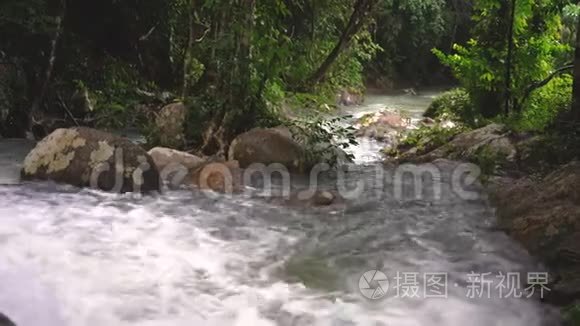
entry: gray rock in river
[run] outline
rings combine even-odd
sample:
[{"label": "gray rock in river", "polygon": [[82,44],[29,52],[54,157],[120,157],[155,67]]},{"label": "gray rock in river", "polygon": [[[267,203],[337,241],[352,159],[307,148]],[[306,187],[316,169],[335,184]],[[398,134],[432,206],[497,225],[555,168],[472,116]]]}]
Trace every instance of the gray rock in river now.
[{"label": "gray rock in river", "polygon": [[27,156],[21,173],[24,180],[50,180],[79,187],[91,187],[103,190],[125,193],[130,192],[143,192],[158,191],[160,187],[160,180],[158,171],[151,157],[143,149],[124,138],[90,128],[72,128],[70,129],[58,129],[40,142]]}]

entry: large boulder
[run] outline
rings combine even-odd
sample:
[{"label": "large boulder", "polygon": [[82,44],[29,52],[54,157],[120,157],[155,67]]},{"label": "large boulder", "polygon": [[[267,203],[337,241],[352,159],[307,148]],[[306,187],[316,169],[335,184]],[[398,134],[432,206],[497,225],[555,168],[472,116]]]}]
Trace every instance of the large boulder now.
[{"label": "large boulder", "polygon": [[277,163],[284,165],[290,172],[302,172],[306,169],[305,165],[306,160],[305,149],[293,139],[288,129],[280,128],[263,129],[258,128],[240,135],[231,143],[228,157],[230,161],[238,161],[241,168],[246,168],[255,163],[262,163],[266,165]]},{"label": "large boulder", "polygon": [[566,304],[580,297],[580,187],[580,162],[572,162],[551,173],[541,180],[535,182],[527,177],[516,181],[512,180],[493,185],[492,198],[496,205],[500,225],[519,241],[533,254],[543,259],[556,274],[554,278],[558,281],[552,287],[550,300],[559,304]]},{"label": "large boulder", "polygon": [[91,187],[103,190],[125,193],[130,192],[147,192],[160,190],[160,180],[158,171],[153,160],[143,149],[124,138],[90,128],[72,128],[70,129],[58,129],[44,139],[30,152],[26,158],[21,172],[23,180],[50,180],[79,187]]},{"label": "large boulder", "polygon": [[480,163],[492,162],[502,168],[510,168],[517,163],[517,150],[509,132],[505,126],[498,124],[491,124],[482,128],[466,132],[459,134],[446,144],[426,154],[415,157],[403,157],[403,160],[419,162],[430,162],[439,159],[446,158],[454,160],[465,161]]},{"label": "large boulder", "polygon": [[161,109],[156,118],[156,140],[160,146],[174,148],[182,148],[185,144],[185,138],[184,134],[187,109],[183,103],[177,102],[168,105]]}]

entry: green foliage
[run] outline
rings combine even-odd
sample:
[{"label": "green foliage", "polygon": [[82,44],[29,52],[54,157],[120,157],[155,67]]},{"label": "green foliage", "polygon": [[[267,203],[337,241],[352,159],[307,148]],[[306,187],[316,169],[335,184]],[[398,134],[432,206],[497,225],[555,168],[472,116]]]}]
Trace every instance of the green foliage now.
[{"label": "green foliage", "polygon": [[373,41],[370,33],[366,31],[355,36],[353,44],[348,51],[343,54],[335,64],[327,80],[326,86],[334,90],[348,88],[360,92],[365,89],[364,80],[364,65],[372,60],[376,55],[382,51],[382,48]]},{"label": "green foliage", "polygon": [[212,112],[220,110],[224,104],[224,100],[216,100],[211,96],[202,94],[198,96],[188,98],[185,103],[188,108],[185,127],[185,136],[190,145],[196,146],[202,144],[203,137],[203,133],[207,124],[211,119]]},{"label": "green foliage", "polygon": [[439,123],[433,126],[421,126],[419,129],[413,130],[402,136],[398,147],[401,149],[417,148],[417,153],[425,153],[440,147],[446,144],[450,141],[457,135],[469,129],[459,126],[450,128],[441,126]]},{"label": "green foliage", "polygon": [[516,130],[525,131],[543,131],[550,127],[561,114],[570,108],[572,99],[571,95],[572,93],[573,77],[569,75],[563,75],[563,76],[555,78],[546,85],[533,93],[521,114],[512,117],[512,125]]},{"label": "green foliage", "polygon": [[[65,103],[69,95],[79,91],[89,94],[93,110],[78,120],[100,128],[115,129],[139,126],[146,132],[154,121],[152,110],[163,105],[165,100],[149,95],[164,93],[180,94],[189,105],[188,142],[194,146],[203,145],[203,130],[215,124],[223,124],[224,136],[218,143],[226,143],[238,133],[257,126],[267,126],[277,122],[282,106],[286,104],[302,108],[307,112],[328,112],[333,109],[337,90],[344,89],[360,91],[364,89],[363,67],[381,50],[374,42],[370,29],[365,25],[348,43],[321,82],[313,89],[304,86],[337,45],[352,14],[355,0],[287,1],[282,0],[258,1],[200,0],[152,0],[144,3],[134,0],[103,0],[83,6],[76,1],[67,1],[65,9],[59,1],[24,0],[0,4],[0,35],[6,38],[0,46],[0,56],[21,59],[26,63],[26,75],[33,77],[30,85],[42,85],[49,59],[57,59],[50,78],[51,84],[39,110],[57,107],[51,101],[62,98]],[[51,42],[57,34],[56,58],[48,58]],[[55,32],[57,18],[63,18],[65,23],[60,35]],[[314,119],[313,124],[325,125],[322,121]],[[39,92],[35,89],[28,90],[31,95]],[[53,112],[59,117],[64,112]]]},{"label": "green foliage", "polygon": [[477,165],[481,170],[483,181],[485,181],[490,176],[496,175],[506,161],[506,155],[493,150],[487,146],[483,146],[475,155],[473,163]]},{"label": "green foliage", "polygon": [[373,36],[374,40],[383,50],[377,54],[377,58],[368,66],[373,78],[387,80],[418,81],[416,82],[429,81],[440,66],[429,50],[435,47],[448,47],[449,38],[453,40],[457,33],[456,17],[460,14],[453,11],[447,4],[446,0],[411,0],[407,1],[385,1],[380,11],[377,15],[377,24],[376,31]]},{"label": "green foliage", "polygon": [[565,308],[563,311],[564,318],[566,322],[566,325],[573,326],[579,326],[580,324],[580,305],[576,304]]},{"label": "green foliage", "polygon": [[111,129],[120,129],[134,127],[145,129],[144,127],[148,122],[145,112],[138,112],[140,104],[150,99],[139,93],[139,90],[144,91],[156,91],[156,85],[143,81],[139,74],[135,69],[124,63],[110,58],[105,69],[106,73],[101,81],[90,83],[93,85],[87,85],[82,81],[76,81],[78,88],[87,88],[92,96],[94,108],[94,117],[96,121],[96,126],[100,128]]},{"label": "green foliage", "polygon": [[307,119],[297,119],[291,120],[286,123],[294,136],[295,140],[306,148],[306,161],[311,165],[324,162],[332,165],[338,163],[344,163],[344,161],[352,161],[354,156],[343,151],[353,145],[358,145],[355,134],[356,130],[354,127],[345,125],[345,120],[352,118],[351,116],[346,116],[328,119],[318,116]]},{"label": "green foliage", "polygon": [[465,89],[457,88],[446,92],[437,97],[428,108],[424,115],[426,117],[444,120],[450,120],[459,123],[465,124],[470,127],[475,128],[482,125],[485,120],[476,110],[469,95]]},{"label": "green foliage", "polygon": [[[473,19],[476,23],[473,32],[473,38],[464,46],[456,44],[454,48],[455,53],[447,55],[437,49],[433,51],[444,64],[450,67],[461,84],[470,94],[478,111],[485,117],[493,117],[502,112],[501,107],[505,98],[505,80],[507,48],[507,33],[509,18],[508,2],[497,0],[475,1]],[[570,51],[569,47],[561,42],[560,33],[561,29],[560,8],[559,3],[546,0],[519,0],[517,3],[514,26],[514,39],[513,76],[510,87],[513,96],[512,107],[516,108],[523,98],[529,85],[546,78]]]},{"label": "green foliage", "polygon": [[563,28],[561,33],[562,35],[562,39],[564,43],[574,47],[576,39],[576,33],[577,23],[580,16],[580,5],[575,3],[570,3],[564,7],[562,16]]},{"label": "green foliage", "polygon": [[[49,15],[45,1],[41,0],[21,0],[23,1],[4,2],[0,3],[0,30],[5,29],[21,35],[26,35],[44,33],[54,26],[54,18]],[[15,40],[7,39],[6,41],[17,41]]]}]

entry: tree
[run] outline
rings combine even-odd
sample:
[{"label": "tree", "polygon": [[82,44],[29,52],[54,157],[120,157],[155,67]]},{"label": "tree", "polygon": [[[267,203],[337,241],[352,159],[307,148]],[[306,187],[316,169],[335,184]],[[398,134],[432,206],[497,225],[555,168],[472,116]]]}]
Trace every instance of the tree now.
[{"label": "tree", "polygon": [[[504,112],[519,108],[525,110],[521,103],[527,96],[529,86],[549,77],[557,67],[561,65],[561,58],[565,56],[568,47],[561,41],[561,17],[562,3],[544,0],[517,0],[515,8],[508,1],[490,0],[474,2],[474,18],[475,24],[472,30],[472,39],[465,45],[454,45],[454,53],[447,55],[435,50],[436,54],[442,62],[450,67],[460,82],[469,92],[479,112],[484,116],[489,118],[497,116]],[[502,110],[507,105],[508,110]],[[508,36],[513,33],[513,37]]]},{"label": "tree", "polygon": [[346,26],[342,33],[342,34],[336,45],[327,57],[307,81],[307,86],[313,86],[323,81],[332,65],[343,51],[349,46],[353,38],[362,28],[367,22],[379,0],[357,0],[354,5],[354,9]]}]

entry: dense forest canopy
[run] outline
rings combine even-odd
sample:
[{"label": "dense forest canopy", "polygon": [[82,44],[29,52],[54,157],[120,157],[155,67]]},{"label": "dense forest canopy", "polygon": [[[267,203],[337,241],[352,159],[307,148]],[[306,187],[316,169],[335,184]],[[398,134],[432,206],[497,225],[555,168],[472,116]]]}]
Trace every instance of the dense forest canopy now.
[{"label": "dense forest canopy", "polygon": [[178,99],[186,101],[189,108],[188,145],[202,148],[207,152],[223,150],[226,143],[239,133],[256,126],[280,124],[280,110],[286,106],[319,109],[326,103],[334,103],[338,90],[362,94],[367,86],[382,89],[458,83],[469,93],[471,120],[481,121],[499,116],[513,120],[520,128],[541,129],[553,122],[556,116],[570,107],[578,6],[573,1],[529,0],[273,0],[269,1],[249,0],[102,0],[21,0],[1,2],[0,7],[0,60],[0,133],[5,136],[22,136],[28,130],[40,137],[60,125],[84,124],[108,128],[146,127],[156,106]]}]

